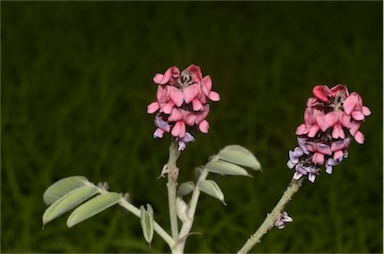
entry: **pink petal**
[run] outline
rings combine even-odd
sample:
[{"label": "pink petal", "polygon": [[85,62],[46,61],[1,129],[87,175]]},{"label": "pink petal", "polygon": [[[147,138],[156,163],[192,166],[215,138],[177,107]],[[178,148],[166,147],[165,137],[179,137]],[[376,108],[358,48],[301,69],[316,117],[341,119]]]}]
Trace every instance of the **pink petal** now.
[{"label": "pink petal", "polygon": [[308,137],[312,137],[311,138],[315,136],[317,133],[319,129],[320,128],[316,125],[312,125],[314,126],[311,126],[308,133]]},{"label": "pink petal", "polygon": [[164,133],[164,130],[163,130],[159,128],[157,128],[154,133],[154,135],[153,133],[154,138],[162,138]]},{"label": "pink petal", "polygon": [[175,80],[176,79],[180,76],[180,69],[179,71],[178,67],[174,66],[170,68],[172,68],[172,76]]},{"label": "pink petal", "polygon": [[346,98],[343,104],[343,108],[345,113],[349,115],[351,114],[355,107],[357,103],[357,99],[355,95],[353,93],[352,95]]},{"label": "pink petal", "polygon": [[200,131],[204,133],[208,133],[209,125],[209,123],[205,120],[203,120],[203,121],[199,123],[199,127]]},{"label": "pink petal", "polygon": [[341,125],[347,128],[350,128],[351,122],[351,117],[346,114],[345,112],[341,112],[339,116],[339,123],[343,124]]},{"label": "pink petal", "polygon": [[335,97],[339,94],[342,93],[344,94],[343,98],[344,98],[349,96],[349,92],[346,86],[342,84],[337,84],[337,85],[333,87],[330,89],[333,97]]},{"label": "pink petal", "polygon": [[174,104],[172,101],[169,101],[169,102],[160,108],[160,112],[163,112],[167,114],[171,114],[172,111],[175,105]]},{"label": "pink petal", "polygon": [[181,122],[180,133],[179,132],[179,137],[182,138],[185,136],[186,132],[186,127],[184,122]]},{"label": "pink petal", "polygon": [[203,108],[203,104],[201,102],[198,98],[196,98],[192,100],[192,107],[194,111],[198,111],[202,109]]},{"label": "pink petal", "polygon": [[187,125],[192,126],[195,124],[196,119],[196,115],[192,113],[189,113],[185,115],[183,119],[184,119],[184,121]]},{"label": "pink petal", "polygon": [[190,73],[191,73],[193,77],[195,82],[200,82],[202,79],[202,75],[200,67],[196,65],[191,64],[188,68],[187,68]]},{"label": "pink petal", "polygon": [[332,126],[333,126],[338,122],[339,116],[337,113],[338,112],[330,112],[325,115],[324,120],[329,127]]},{"label": "pink petal", "polygon": [[171,133],[174,137],[178,137],[181,131],[182,125],[185,125],[182,122],[178,121],[172,129]]},{"label": "pink petal", "polygon": [[323,132],[327,130],[329,127],[333,125],[333,121],[337,122],[337,116],[332,116],[334,115],[328,116],[331,113],[329,113],[326,115],[325,115],[321,112],[319,112],[316,116],[315,121],[316,119],[316,123]]},{"label": "pink petal", "polygon": [[356,133],[359,129],[361,124],[359,123],[361,122],[352,121],[350,127],[349,131],[353,137],[354,136],[355,136]]},{"label": "pink petal", "polygon": [[368,107],[364,106],[363,105],[362,111],[365,116],[369,116],[371,113],[370,109]]},{"label": "pink petal", "polygon": [[342,158],[344,154],[343,151],[339,150],[335,152],[333,158],[335,160]]},{"label": "pink petal", "polygon": [[157,101],[160,102],[165,102],[166,100],[167,92],[168,91],[161,86],[158,86],[157,93],[156,92]]},{"label": "pink petal", "polygon": [[353,111],[351,114],[352,118],[358,121],[364,120],[365,117],[364,116],[362,112],[357,111]]},{"label": "pink petal", "polygon": [[158,102],[153,102],[147,106],[147,113],[151,114],[157,111],[158,109],[159,111],[159,107],[160,107]]},{"label": "pink petal", "polygon": [[209,94],[209,99],[212,101],[218,101],[220,100],[220,96],[217,92],[213,91],[212,90]]},{"label": "pink petal", "polygon": [[359,130],[354,136],[355,140],[360,144],[363,144],[364,142],[364,136]]},{"label": "pink petal", "polygon": [[205,95],[208,96],[211,90],[212,86],[212,81],[210,76],[208,75],[209,76],[205,76],[202,81],[202,88]]},{"label": "pink petal", "polygon": [[173,108],[172,112],[169,117],[168,120],[169,121],[174,122],[178,121],[182,119],[182,114],[180,110],[176,108]]},{"label": "pink petal", "polygon": [[301,124],[301,125],[297,127],[295,134],[298,135],[308,134],[306,133],[308,132],[306,127],[305,124]]},{"label": "pink petal", "polygon": [[317,164],[321,165],[324,164],[324,155],[321,153],[316,152],[316,154],[315,152],[312,158],[312,161],[316,164]]},{"label": "pink petal", "polygon": [[183,93],[178,89],[176,87],[170,86],[169,89],[169,95],[172,100],[176,106],[180,107],[183,103],[184,100]]},{"label": "pink petal", "polygon": [[317,105],[318,104],[318,100],[316,98],[310,97],[307,101],[306,105],[308,108],[312,108],[312,107]]},{"label": "pink petal", "polygon": [[338,139],[336,138],[340,138],[344,139],[345,138],[345,134],[342,128],[339,124],[337,124],[333,127],[332,136],[333,138]]},{"label": "pink petal", "polygon": [[196,115],[196,124],[198,124],[204,120],[207,116],[209,112],[209,107],[207,104],[206,107],[204,107],[203,111],[202,111]]},{"label": "pink petal", "polygon": [[153,81],[157,84],[161,84],[159,85],[165,84],[171,79],[173,72],[172,74],[173,70],[173,67],[169,67],[171,68],[168,68],[164,74],[165,75],[161,74],[156,74],[154,78],[153,77]]},{"label": "pink petal", "polygon": [[198,85],[197,84],[193,84],[184,89],[183,93],[184,97],[184,101],[187,103],[190,103],[197,95],[199,91]]},{"label": "pink petal", "polygon": [[312,108],[307,107],[304,113],[304,123],[307,125],[312,125],[313,123],[313,117],[315,110]]},{"label": "pink petal", "polygon": [[331,91],[327,86],[323,85],[318,85],[314,87],[312,93],[313,91],[313,95],[320,100],[326,102],[328,101],[328,97],[331,96]]}]

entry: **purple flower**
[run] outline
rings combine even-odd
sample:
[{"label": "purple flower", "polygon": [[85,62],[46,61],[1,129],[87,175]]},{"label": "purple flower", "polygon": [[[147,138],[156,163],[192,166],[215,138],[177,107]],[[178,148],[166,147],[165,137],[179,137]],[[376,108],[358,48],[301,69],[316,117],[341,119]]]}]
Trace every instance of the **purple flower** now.
[{"label": "purple flower", "polygon": [[293,221],[293,219],[287,215],[289,214],[285,211],[281,213],[275,223],[275,226],[280,229],[283,229],[285,227],[285,223],[288,223]]},{"label": "purple flower", "polygon": [[308,180],[312,182],[312,184],[315,180],[317,173],[318,175],[319,169],[315,167],[315,165],[308,166],[304,166],[304,165],[300,163],[301,164],[296,165],[295,169],[296,171],[294,174],[293,178],[297,180],[301,178],[302,176],[307,175],[308,175]]}]

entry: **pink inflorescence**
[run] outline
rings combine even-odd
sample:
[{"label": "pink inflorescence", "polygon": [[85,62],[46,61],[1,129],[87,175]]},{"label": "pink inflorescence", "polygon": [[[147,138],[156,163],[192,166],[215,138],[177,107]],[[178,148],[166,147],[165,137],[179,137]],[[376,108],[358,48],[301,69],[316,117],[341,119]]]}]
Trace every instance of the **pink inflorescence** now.
[{"label": "pink inflorescence", "polygon": [[314,182],[316,176],[320,170],[320,165],[325,165],[326,172],[331,175],[333,166],[340,164],[342,160],[348,156],[348,149],[353,138],[360,144],[364,144],[364,136],[359,130],[361,124],[371,113],[370,109],[363,105],[362,98],[358,93],[354,92],[350,94],[346,86],[339,84],[331,88],[324,85],[319,85],[313,88],[313,93],[314,97],[309,98],[307,102],[307,107],[304,114],[304,123],[299,126],[296,130],[298,145],[293,151],[289,151],[289,160],[287,164],[290,169],[295,168],[294,180],[306,175],[311,182]]},{"label": "pink inflorescence", "polygon": [[203,77],[201,72],[200,67],[192,64],[186,69],[181,72],[176,66],[168,68],[164,74],[156,74],[153,80],[158,85],[157,94],[157,100],[148,105],[147,112],[150,114],[157,112],[155,119],[155,124],[157,128],[154,133],[154,138],[162,138],[164,133],[169,133],[178,141],[178,150],[184,150],[188,142],[194,141],[193,133],[197,130],[207,134],[209,125],[206,119],[209,112],[209,106],[208,101],[219,101],[220,97],[217,92],[211,91],[212,85],[212,81],[209,75]]}]

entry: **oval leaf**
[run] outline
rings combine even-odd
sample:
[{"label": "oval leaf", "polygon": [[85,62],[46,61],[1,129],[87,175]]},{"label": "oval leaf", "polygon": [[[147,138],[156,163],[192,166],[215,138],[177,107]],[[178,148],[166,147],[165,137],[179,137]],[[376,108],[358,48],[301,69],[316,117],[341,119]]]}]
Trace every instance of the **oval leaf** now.
[{"label": "oval leaf", "polygon": [[153,210],[150,204],[147,204],[147,210],[142,206],[140,207],[141,213],[140,220],[145,240],[149,243],[152,241],[154,232],[153,223]]},{"label": "oval leaf", "polygon": [[225,205],[224,199],[224,195],[218,185],[214,181],[210,180],[202,180],[197,183],[197,187],[203,192],[209,195],[218,199],[224,203]]},{"label": "oval leaf", "polygon": [[108,193],[102,194],[90,200],[83,204],[74,211],[72,213],[68,219],[67,222],[67,227],[71,227],[89,218],[118,203],[122,198],[121,194],[117,193],[110,192]]},{"label": "oval leaf", "polygon": [[72,176],[60,180],[51,185],[44,193],[43,195],[43,199],[46,204],[49,205],[53,203],[73,190],[82,187],[89,185],[89,184],[88,180],[84,177],[80,176]]},{"label": "oval leaf", "polygon": [[232,163],[220,160],[216,160],[218,161],[212,161],[206,164],[205,167],[208,171],[212,173],[216,173],[226,175],[236,175],[249,176],[249,175],[245,169],[237,165],[233,164]]},{"label": "oval leaf", "polygon": [[177,195],[181,197],[182,197],[189,194],[190,193],[194,190],[194,183],[190,181],[191,182],[186,182],[181,184],[178,188]]},{"label": "oval leaf", "polygon": [[251,168],[255,170],[261,170],[261,165],[260,163],[254,155],[254,154],[247,149],[239,145],[229,145],[219,152],[218,157],[222,160],[230,162],[238,165],[245,166]]},{"label": "oval leaf", "polygon": [[82,203],[91,197],[98,193],[98,188],[95,186],[86,186],[84,187],[78,188],[72,191],[58,200],[49,207],[47,209],[44,213],[42,218],[43,222],[43,226],[54,219],[73,208]]}]

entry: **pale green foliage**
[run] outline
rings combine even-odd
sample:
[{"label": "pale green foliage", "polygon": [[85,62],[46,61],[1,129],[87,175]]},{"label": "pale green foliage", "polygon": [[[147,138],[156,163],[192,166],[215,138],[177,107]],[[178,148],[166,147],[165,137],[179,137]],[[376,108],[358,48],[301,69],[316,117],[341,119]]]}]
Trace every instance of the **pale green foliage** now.
[{"label": "pale green foliage", "polygon": [[[101,187],[99,187],[88,181],[85,177],[79,176],[72,176],[60,180],[50,186],[45,192],[43,198],[45,202],[50,205],[44,213],[42,218],[43,222],[43,226],[54,219],[79,205],[80,205],[77,209],[72,212],[67,221],[67,226],[71,227],[118,203],[122,200],[122,195],[118,193],[108,192]],[[100,194],[91,199],[90,198],[97,194]],[[89,199],[89,201],[84,202]]]},{"label": "pale green foliage", "polygon": [[216,182],[215,182],[211,180],[202,180],[197,183],[197,187],[203,192],[216,198],[223,202],[225,205],[224,199],[224,195],[219,187]]},{"label": "pale green foliage", "polygon": [[71,191],[78,188],[83,187],[88,185],[89,183],[85,177],[79,176],[72,176],[60,180],[51,185],[44,193],[43,195],[43,199],[46,204],[49,205],[53,203],[62,197],[66,195]]},{"label": "pale green foliage", "polygon": [[177,193],[178,196],[182,197],[187,195],[193,191],[195,187],[193,182],[189,181],[189,182],[182,183],[178,188]]},{"label": "pale green foliage", "polygon": [[261,170],[261,165],[260,163],[254,155],[247,149],[239,145],[228,145],[220,151],[218,155],[217,155],[219,159],[224,160],[231,163],[251,168],[255,170]]},{"label": "pale green foliage", "polygon": [[210,173],[215,173],[225,175],[232,175],[245,176],[249,176],[248,172],[243,168],[237,165],[233,164],[232,163],[220,160],[216,160],[218,161],[212,161],[206,164],[205,167]]},{"label": "pale green foliage", "polygon": [[67,227],[71,227],[79,223],[112,206],[116,204],[120,201],[122,197],[121,194],[117,193],[110,192],[108,193],[102,194],[88,201],[76,209],[70,216],[67,221]]},{"label": "pale green foliage", "polygon": [[85,201],[99,192],[98,188],[95,186],[85,186],[75,189],[59,199],[46,209],[42,217],[43,221],[43,225],[44,225],[66,212],[80,204]]},{"label": "pale green foliage", "polygon": [[140,220],[144,237],[147,242],[150,243],[152,242],[154,231],[153,221],[154,222],[153,216],[154,218],[153,210],[150,204],[147,204],[147,210],[145,210],[144,206],[141,206],[140,209],[141,213]]}]

